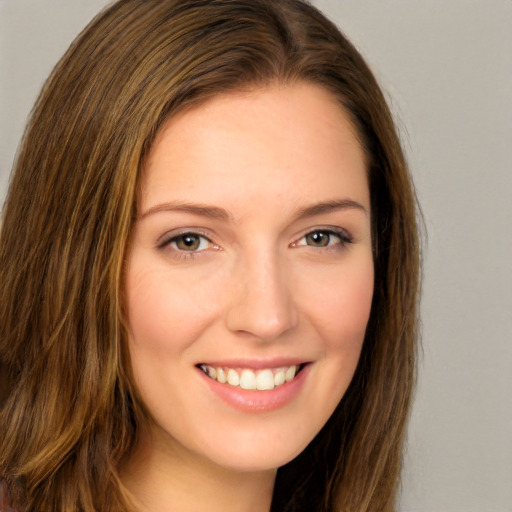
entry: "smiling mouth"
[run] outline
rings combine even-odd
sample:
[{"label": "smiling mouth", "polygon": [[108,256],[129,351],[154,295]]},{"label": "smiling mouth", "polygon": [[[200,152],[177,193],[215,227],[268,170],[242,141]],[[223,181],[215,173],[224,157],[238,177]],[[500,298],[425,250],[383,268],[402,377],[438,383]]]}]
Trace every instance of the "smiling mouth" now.
[{"label": "smiling mouth", "polygon": [[300,371],[304,368],[305,364],[286,366],[278,368],[266,368],[255,370],[244,368],[240,368],[214,367],[204,363],[196,366],[201,370],[210,378],[222,384],[247,390],[267,391],[283,385],[294,380]]}]

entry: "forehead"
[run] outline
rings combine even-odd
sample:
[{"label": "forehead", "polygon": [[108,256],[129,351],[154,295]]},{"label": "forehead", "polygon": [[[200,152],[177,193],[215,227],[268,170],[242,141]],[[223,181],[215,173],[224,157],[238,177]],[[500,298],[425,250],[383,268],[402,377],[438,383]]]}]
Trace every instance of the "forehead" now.
[{"label": "forehead", "polygon": [[304,83],[285,86],[275,86],[217,96],[201,104],[171,117],[160,130],[145,163],[141,186],[141,207],[171,199],[211,202],[212,198],[222,198],[242,194],[245,200],[258,199],[266,192],[276,198],[294,200],[294,190],[299,196],[308,193],[329,196],[330,192],[342,194],[347,190],[368,202],[365,157],[353,125],[335,97],[329,92],[318,86]]}]

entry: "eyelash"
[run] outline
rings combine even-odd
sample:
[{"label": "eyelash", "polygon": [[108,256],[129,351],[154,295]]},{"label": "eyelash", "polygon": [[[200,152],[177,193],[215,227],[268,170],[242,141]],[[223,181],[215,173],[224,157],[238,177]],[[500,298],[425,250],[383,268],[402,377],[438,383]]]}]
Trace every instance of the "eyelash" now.
[{"label": "eyelash", "polygon": [[[353,239],[346,231],[342,229],[330,228],[315,228],[308,232],[304,235],[296,242],[292,243],[292,247],[303,246],[315,247],[317,248],[327,250],[341,250],[349,244],[353,244]],[[316,246],[300,243],[301,241],[314,234],[320,234],[329,236],[328,245],[323,246]],[[339,243],[331,244],[331,237],[335,237],[339,239]]]},{"label": "eyelash", "polygon": [[[317,248],[327,250],[341,250],[349,244],[353,244],[353,239],[345,230],[330,228],[316,228],[304,234],[298,241],[292,243],[290,247],[300,247],[300,246]],[[211,239],[203,233],[196,231],[183,231],[177,234],[172,234],[162,240],[158,243],[158,248],[161,249],[171,246],[174,257],[180,259],[188,259],[197,257],[207,249],[205,248],[187,251],[176,246],[172,247],[173,244],[177,244],[178,241],[187,237],[201,239],[199,243],[205,240],[209,247],[218,250],[222,249],[219,246],[215,245]],[[299,243],[314,234],[320,234],[329,236],[328,244],[324,246],[316,246],[305,243]],[[339,238],[339,243],[331,244],[331,237]]]},{"label": "eyelash", "polygon": [[205,240],[211,249],[221,250],[219,246],[215,245],[211,239],[203,233],[196,231],[183,231],[176,234],[172,234],[169,236],[162,239],[158,244],[158,249],[164,249],[170,246],[174,257],[178,259],[188,259],[198,257],[207,248],[203,248],[199,250],[191,250],[189,251],[180,249],[177,247],[172,247],[172,245],[177,243],[181,239],[185,239],[187,236],[191,238],[197,238],[201,239],[200,243]]}]

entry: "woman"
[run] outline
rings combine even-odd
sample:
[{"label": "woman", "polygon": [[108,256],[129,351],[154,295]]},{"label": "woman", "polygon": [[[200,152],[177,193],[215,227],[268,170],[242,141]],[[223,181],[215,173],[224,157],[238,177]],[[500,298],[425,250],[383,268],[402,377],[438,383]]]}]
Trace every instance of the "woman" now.
[{"label": "woman", "polygon": [[414,196],[404,159],[386,102],[364,60],[338,30],[314,8],[298,0],[168,0],[164,1],[120,0],[98,16],[70,48],[45,85],[26,131],[4,209],[0,249],[0,353],[8,380],[1,417],[0,475],[17,510],[156,510],[393,511],[404,432],[414,378],[418,261]]}]

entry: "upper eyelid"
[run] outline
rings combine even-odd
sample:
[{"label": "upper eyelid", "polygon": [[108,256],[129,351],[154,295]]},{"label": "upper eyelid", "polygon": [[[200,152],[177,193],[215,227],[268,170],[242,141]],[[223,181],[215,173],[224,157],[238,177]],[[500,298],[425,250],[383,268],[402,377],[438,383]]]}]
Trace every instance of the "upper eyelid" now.
[{"label": "upper eyelid", "polygon": [[183,228],[185,229],[172,230],[159,237],[156,242],[157,247],[162,247],[168,244],[176,238],[187,234],[199,236],[206,239],[211,243],[214,243],[211,236],[202,230],[190,228]]},{"label": "upper eyelid", "polygon": [[321,226],[317,227],[311,228],[305,231],[299,236],[296,239],[295,243],[302,239],[308,235],[316,232],[320,232],[331,233],[340,237],[346,242],[353,242],[354,238],[350,232],[346,229],[338,226]]},{"label": "upper eyelid", "polygon": [[[190,234],[200,236],[206,239],[212,244],[216,245],[211,234],[205,229],[193,227],[185,227],[168,231],[157,239],[156,244],[159,247],[169,244],[173,239],[183,235]],[[319,226],[315,226],[302,231],[302,233],[294,238],[290,245],[297,244],[302,239],[308,235],[315,232],[321,232],[332,233],[340,237],[344,243],[354,242],[354,238],[350,232],[347,229],[340,226],[326,225]]]}]

